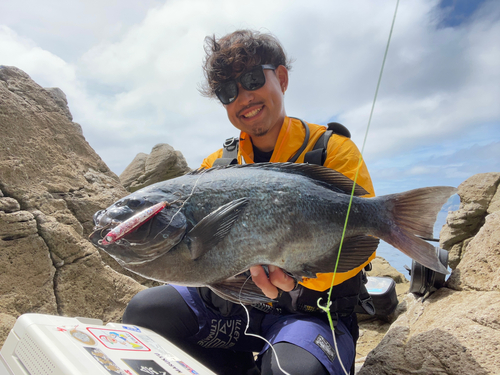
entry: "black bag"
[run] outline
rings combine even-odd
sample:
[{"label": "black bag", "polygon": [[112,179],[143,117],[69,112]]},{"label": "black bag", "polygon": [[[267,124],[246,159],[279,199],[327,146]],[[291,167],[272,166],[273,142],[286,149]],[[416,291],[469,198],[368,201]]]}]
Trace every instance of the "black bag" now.
[{"label": "black bag", "polygon": [[[409,292],[413,293],[417,295],[426,297],[435,291],[444,286],[446,277],[446,274],[440,273],[430,269],[413,260],[411,269],[405,266],[411,276]],[[446,267],[448,266],[448,251],[442,249],[436,246],[436,254],[442,264]]]}]

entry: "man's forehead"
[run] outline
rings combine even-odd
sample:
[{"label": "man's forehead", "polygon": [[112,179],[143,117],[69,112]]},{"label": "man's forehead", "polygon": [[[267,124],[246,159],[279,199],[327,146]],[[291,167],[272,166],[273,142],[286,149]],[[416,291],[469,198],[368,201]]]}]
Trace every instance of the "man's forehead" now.
[{"label": "man's forehead", "polygon": [[258,65],[252,62],[251,64],[246,65],[242,65],[234,64],[229,66],[227,71],[230,72],[230,76],[229,74],[230,79],[234,79],[242,75],[243,74],[252,70]]}]

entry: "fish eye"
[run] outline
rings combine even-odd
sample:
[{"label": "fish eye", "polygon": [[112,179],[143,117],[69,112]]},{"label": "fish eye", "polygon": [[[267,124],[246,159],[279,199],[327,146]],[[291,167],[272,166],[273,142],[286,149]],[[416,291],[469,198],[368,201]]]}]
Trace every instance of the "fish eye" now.
[{"label": "fish eye", "polygon": [[95,225],[96,224],[97,226],[100,216],[106,212],[106,210],[101,210],[97,211],[93,216],[93,220]]},{"label": "fish eye", "polygon": [[141,198],[133,198],[135,199],[131,199],[127,202],[127,206],[130,208],[136,208],[141,206],[144,204],[145,200]]}]

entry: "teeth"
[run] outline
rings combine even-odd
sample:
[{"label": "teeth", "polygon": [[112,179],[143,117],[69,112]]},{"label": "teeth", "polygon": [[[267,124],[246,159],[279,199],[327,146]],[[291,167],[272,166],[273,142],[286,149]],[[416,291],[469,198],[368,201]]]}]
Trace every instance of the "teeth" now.
[{"label": "teeth", "polygon": [[260,112],[261,108],[258,108],[244,115],[245,118],[253,117],[254,116],[259,112]]}]

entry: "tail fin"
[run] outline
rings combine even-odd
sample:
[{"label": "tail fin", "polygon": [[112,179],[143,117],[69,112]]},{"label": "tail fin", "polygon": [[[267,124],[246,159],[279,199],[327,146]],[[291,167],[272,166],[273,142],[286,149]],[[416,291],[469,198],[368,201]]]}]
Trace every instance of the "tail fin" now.
[{"label": "tail fin", "polygon": [[426,267],[438,272],[446,274],[448,273],[446,269],[438,259],[435,248],[431,245],[417,236],[428,237],[432,237],[434,224],[442,205],[458,190],[453,187],[439,186],[441,187],[430,187],[417,189],[397,194],[388,195],[379,197],[390,212],[389,214],[392,222],[389,231],[379,237]]}]

